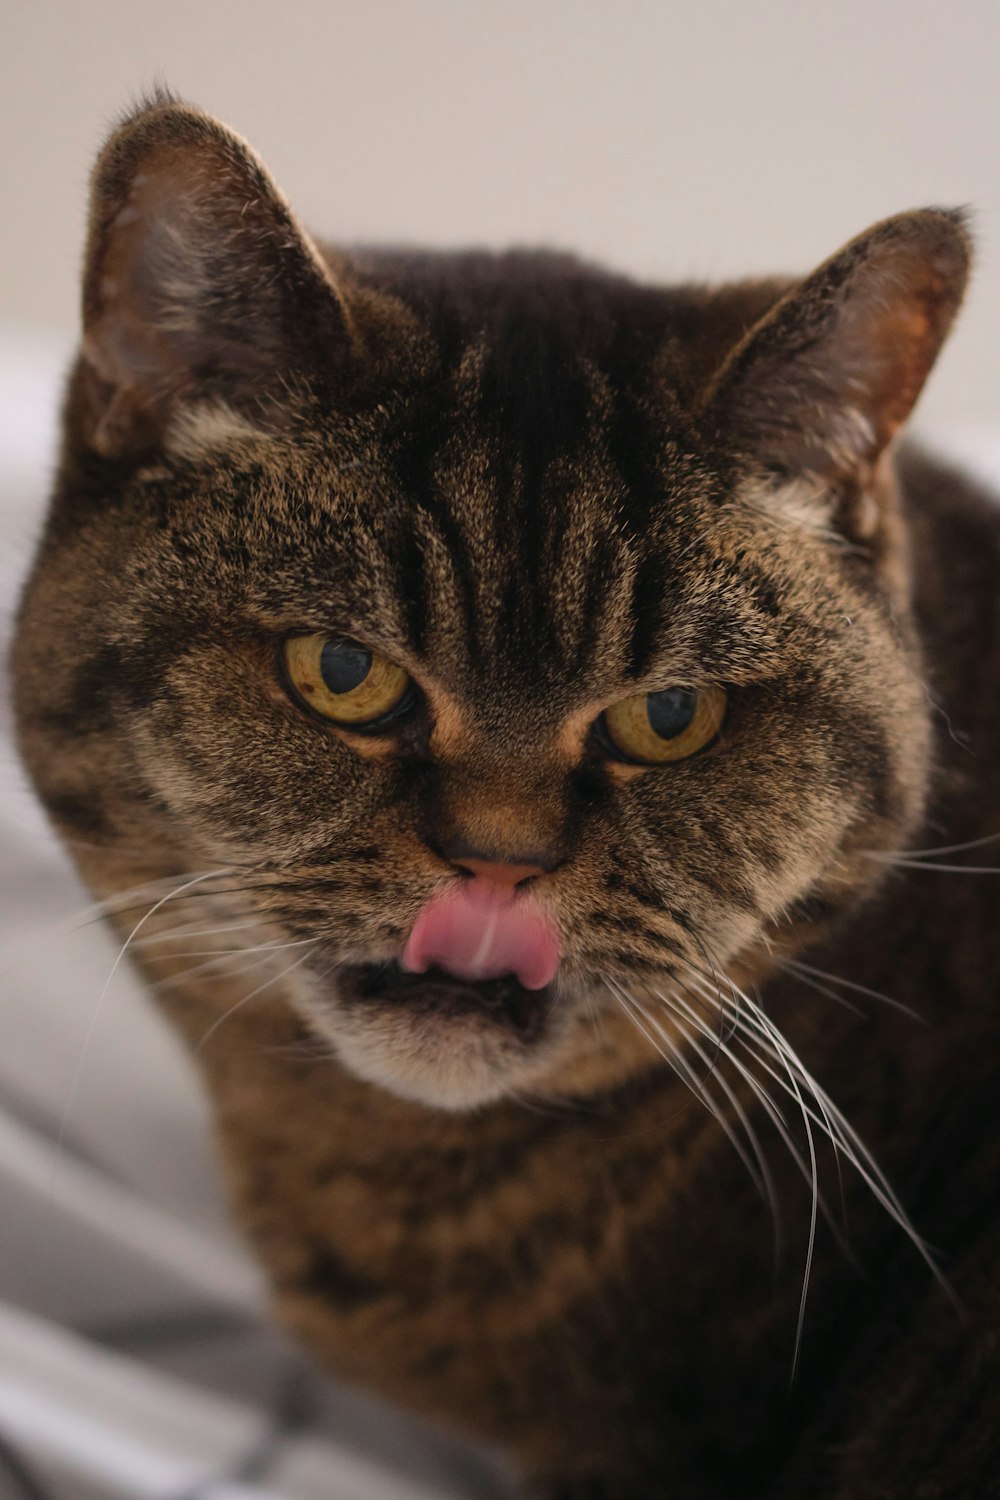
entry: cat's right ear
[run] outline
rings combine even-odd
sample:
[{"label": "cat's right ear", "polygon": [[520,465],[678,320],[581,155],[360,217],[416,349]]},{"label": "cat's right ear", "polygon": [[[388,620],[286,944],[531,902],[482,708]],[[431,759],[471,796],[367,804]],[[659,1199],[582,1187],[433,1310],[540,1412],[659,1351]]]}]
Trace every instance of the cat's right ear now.
[{"label": "cat's right ear", "polygon": [[86,441],[101,454],[120,456],[148,449],[161,437],[178,406],[200,399],[216,399],[254,415],[278,408],[282,378],[307,376],[312,366],[349,356],[351,337],[347,314],[328,269],[255,154],[239,137],[199,110],[160,95],[128,118],[107,141],[94,169],[83,287],[83,355],[87,384]]},{"label": "cat's right ear", "polygon": [[879,461],[906,421],[944,341],[962,299],[970,263],[971,244],[962,212],[931,209],[898,215],[869,229],[783,296],[731,351],[705,395],[704,414],[716,437],[773,474],[794,479],[805,476],[834,501],[833,523],[864,531],[873,520],[856,502],[873,481]]}]

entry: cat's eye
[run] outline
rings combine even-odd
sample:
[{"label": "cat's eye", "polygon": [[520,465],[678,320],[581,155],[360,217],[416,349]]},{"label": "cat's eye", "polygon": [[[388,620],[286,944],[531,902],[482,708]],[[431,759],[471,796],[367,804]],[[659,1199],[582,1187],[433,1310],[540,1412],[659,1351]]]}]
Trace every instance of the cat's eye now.
[{"label": "cat's eye", "polygon": [[612,753],[629,762],[656,765],[685,759],[706,746],[717,736],[724,720],[727,700],[725,690],[715,684],[696,688],[674,687],[623,699],[607,708],[598,723],[600,736]]},{"label": "cat's eye", "polygon": [[350,640],[320,632],[313,634],[287,637],[283,645],[283,662],[285,677],[295,696],[308,708],[325,719],[348,728],[368,732],[376,731],[401,717],[413,704],[415,693],[413,682],[404,670],[387,659]]}]

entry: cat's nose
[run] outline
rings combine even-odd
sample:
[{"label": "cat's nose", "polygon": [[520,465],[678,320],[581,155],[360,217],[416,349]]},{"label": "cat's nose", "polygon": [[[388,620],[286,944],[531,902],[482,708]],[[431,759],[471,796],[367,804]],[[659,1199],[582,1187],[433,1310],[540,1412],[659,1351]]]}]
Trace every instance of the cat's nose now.
[{"label": "cat's nose", "polygon": [[528,863],[510,863],[478,858],[471,856],[464,859],[451,861],[474,876],[489,883],[507,888],[513,888],[532,878],[546,873],[543,865]]},{"label": "cat's nose", "polygon": [[461,838],[454,838],[443,844],[440,851],[451,863],[482,881],[510,890],[531,879],[548,873],[560,863],[559,857],[546,851],[515,852],[507,853],[479,850]]}]

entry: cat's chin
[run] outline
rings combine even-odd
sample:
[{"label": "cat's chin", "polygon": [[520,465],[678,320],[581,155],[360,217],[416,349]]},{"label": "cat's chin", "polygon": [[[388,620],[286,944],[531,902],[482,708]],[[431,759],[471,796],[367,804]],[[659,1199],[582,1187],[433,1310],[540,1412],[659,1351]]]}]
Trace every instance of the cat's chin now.
[{"label": "cat's chin", "polygon": [[343,966],[336,974],[335,988],[324,991],[312,985],[299,998],[312,1027],[333,1045],[342,1064],[357,1076],[399,1096],[443,1110],[462,1111],[486,1105],[532,1085],[550,1065],[559,1028],[554,1022],[552,989],[528,991],[511,976],[481,983],[462,981],[434,970],[424,974],[406,974],[395,964]]}]

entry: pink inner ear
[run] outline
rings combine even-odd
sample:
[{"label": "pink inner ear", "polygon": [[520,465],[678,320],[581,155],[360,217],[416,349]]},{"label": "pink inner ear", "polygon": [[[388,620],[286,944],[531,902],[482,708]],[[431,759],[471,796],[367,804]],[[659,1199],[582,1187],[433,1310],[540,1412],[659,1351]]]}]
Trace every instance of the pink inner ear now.
[{"label": "pink inner ear", "polygon": [[420,913],[404,949],[402,965],[409,972],[422,973],[434,965],[459,978],[475,981],[514,975],[526,989],[539,990],[554,980],[560,960],[560,946],[557,932],[547,915],[529,895],[520,895],[475,878],[433,896]]}]

